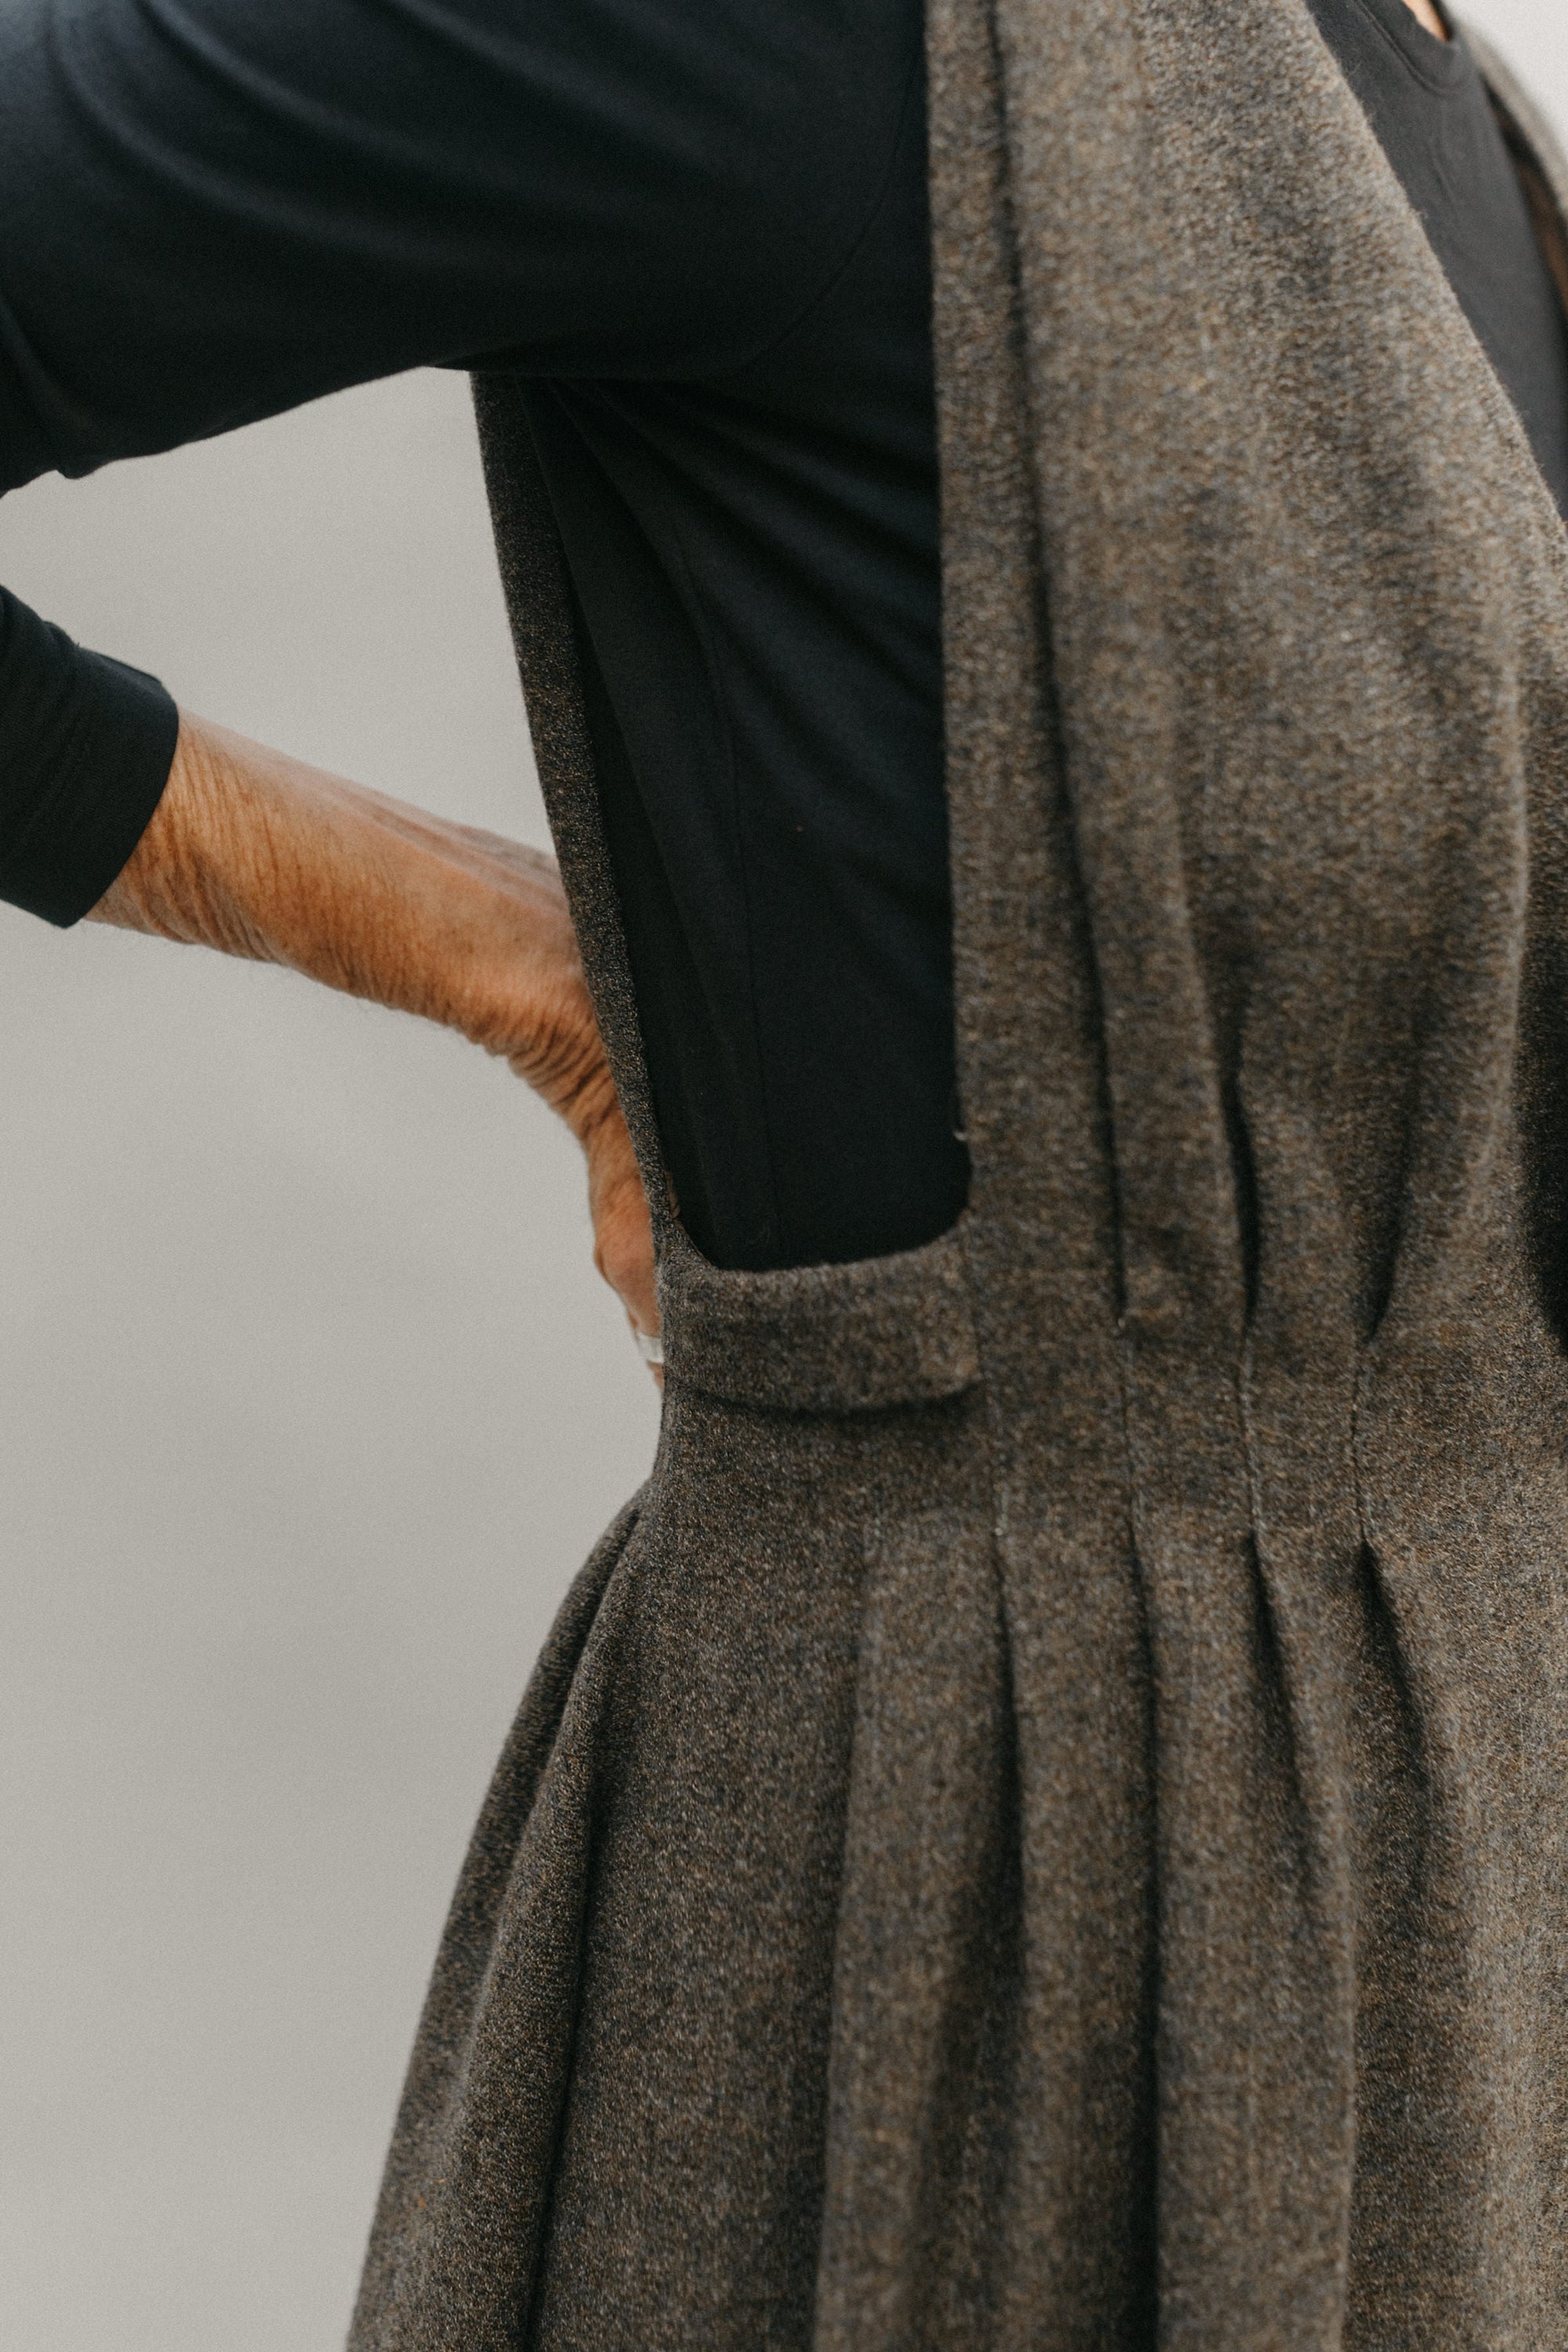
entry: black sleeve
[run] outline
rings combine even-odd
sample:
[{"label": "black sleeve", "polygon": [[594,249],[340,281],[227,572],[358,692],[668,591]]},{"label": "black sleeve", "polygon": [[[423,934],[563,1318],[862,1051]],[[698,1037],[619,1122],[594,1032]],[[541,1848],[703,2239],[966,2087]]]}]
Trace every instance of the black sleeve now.
[{"label": "black sleeve", "polygon": [[0,589],[0,897],[58,925],[71,925],[93,906],[121,870],[157,804],[166,781],[178,733],[175,706],[157,680],[109,658],[86,651]]},{"label": "black sleeve", "polygon": [[[688,379],[740,365],[785,331],[834,276],[872,198],[898,92],[878,73],[892,0],[6,0],[0,11],[0,492],[52,468],[77,475],[115,457],[167,448],[410,366],[487,356],[536,375]],[[110,879],[103,860],[133,843],[157,796],[151,781],[173,725],[161,691],[84,654],[8,603],[0,676],[0,895],[67,920]]]},{"label": "black sleeve", "polygon": [[[75,923],[97,902],[130,858],[163,793],[174,751],[178,728],[176,708],[159,680],[80,646],[0,586],[0,898],[61,927]],[[7,485],[45,472],[51,461],[47,442],[9,351],[11,322],[0,315],[0,480]]]}]

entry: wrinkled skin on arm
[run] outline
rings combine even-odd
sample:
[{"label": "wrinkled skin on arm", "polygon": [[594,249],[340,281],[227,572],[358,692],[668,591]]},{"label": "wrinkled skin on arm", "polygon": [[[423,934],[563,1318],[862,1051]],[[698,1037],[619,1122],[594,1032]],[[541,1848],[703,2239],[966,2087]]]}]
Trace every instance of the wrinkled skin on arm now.
[{"label": "wrinkled skin on arm", "polygon": [[585,1152],[596,1264],[641,1331],[658,1331],[651,1234],[642,1186],[592,1011],[563,890],[552,858],[527,846],[434,816],[182,713],[177,753],[163,796],[133,856],[89,919],[289,968],[350,993],[440,1022],[504,1060],[565,1120]]}]

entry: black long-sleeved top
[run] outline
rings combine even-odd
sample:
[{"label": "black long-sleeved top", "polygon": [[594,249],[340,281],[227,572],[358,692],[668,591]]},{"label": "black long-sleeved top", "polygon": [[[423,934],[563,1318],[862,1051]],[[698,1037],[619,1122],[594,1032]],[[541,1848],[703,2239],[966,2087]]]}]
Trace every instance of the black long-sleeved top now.
[{"label": "black long-sleeved top", "polygon": [[[209,435],[330,390],[419,363],[482,361],[522,375],[578,600],[595,746],[665,1145],[689,1230],[721,1263],[755,1266],[856,1256],[919,1242],[952,1221],[965,1182],[956,1126],[942,745],[937,519],[919,0],[11,0],[0,16],[0,488]],[[1559,502],[1568,499],[1568,359],[1560,311],[1468,53],[1434,41],[1397,0],[1311,1],[1522,417]],[[11,599],[0,604],[0,893],[61,922],[83,913],[114,877],[156,803],[173,748],[173,708],[153,682],[75,648]]]}]

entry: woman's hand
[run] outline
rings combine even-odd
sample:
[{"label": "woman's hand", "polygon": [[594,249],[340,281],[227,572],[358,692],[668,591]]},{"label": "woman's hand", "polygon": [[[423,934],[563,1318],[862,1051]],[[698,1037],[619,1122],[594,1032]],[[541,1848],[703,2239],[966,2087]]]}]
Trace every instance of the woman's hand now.
[{"label": "woman's hand", "polygon": [[522,845],[471,832],[475,855],[498,856],[512,871],[521,937],[502,947],[498,961],[480,963],[474,994],[455,1024],[489,1051],[500,1055],[565,1119],[585,1153],[596,1267],[623,1301],[635,1333],[652,1338],[659,1330],[650,1220],[643,1183],[592,1010],[563,889],[553,860]]},{"label": "woman's hand", "polygon": [[658,1329],[649,1216],[634,1156],[597,1031],[559,874],[551,857],[515,842],[437,818],[182,713],[178,749],[164,795],[132,859],[90,919],[290,967],[346,992],[442,1022],[503,1058],[568,1122],[586,1155],[596,1265],[621,1297],[635,1328],[650,1335]]}]

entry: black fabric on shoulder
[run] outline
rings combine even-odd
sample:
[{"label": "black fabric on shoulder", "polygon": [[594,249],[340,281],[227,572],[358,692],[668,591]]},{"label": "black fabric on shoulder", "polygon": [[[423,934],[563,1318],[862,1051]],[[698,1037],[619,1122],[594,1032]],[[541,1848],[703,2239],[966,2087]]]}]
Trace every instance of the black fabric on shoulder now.
[{"label": "black fabric on shoulder", "polygon": [[68,927],[89,910],[122,870],[158,804],[173,761],[178,730],[177,708],[161,683],[144,673],[81,647],[16,599],[0,590],[0,778],[28,780],[33,789],[0,791],[0,898],[57,925]]},{"label": "black fabric on shoulder", "polygon": [[1561,510],[1568,514],[1568,328],[1529,215],[1528,204],[1473,55],[1458,26],[1446,43],[1426,30],[1403,0],[1309,0],[1314,15],[1405,191],[1458,300],[1525,428],[1541,470]]},{"label": "black fabric on shoulder", "polygon": [[406,367],[507,351],[516,367],[549,375],[686,378],[740,364],[788,327],[834,274],[875,196],[901,92],[884,65],[909,12],[903,0],[6,0],[0,19],[0,289],[28,346],[33,393],[62,471],[175,445]]}]

